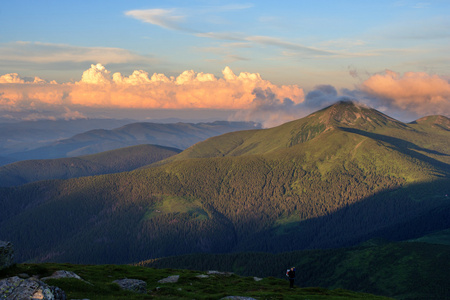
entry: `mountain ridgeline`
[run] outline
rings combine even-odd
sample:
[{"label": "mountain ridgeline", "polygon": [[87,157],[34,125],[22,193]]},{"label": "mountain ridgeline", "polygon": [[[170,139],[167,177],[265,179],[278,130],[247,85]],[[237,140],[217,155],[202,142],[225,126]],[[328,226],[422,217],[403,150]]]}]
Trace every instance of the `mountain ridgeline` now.
[{"label": "mountain ridgeline", "polygon": [[73,157],[98,153],[115,149],[143,144],[151,144],[180,149],[184,149],[198,142],[210,137],[234,131],[260,128],[260,125],[252,122],[237,122],[218,121],[209,123],[185,123],[181,122],[166,124],[146,122],[132,123],[113,129],[95,129],[80,133],[66,139],[62,139],[23,151],[17,151],[13,153],[9,153],[7,157],[17,160],[42,159],[50,159],[68,157]]},{"label": "mountain ridgeline", "polygon": [[182,151],[178,149],[154,145],[137,145],[108,151],[95,154],[70,158],[65,158],[41,160],[28,160],[17,162],[0,167],[0,186],[15,186],[36,181],[52,179],[64,179],[130,171],[141,167],[165,159]]},{"label": "mountain ridgeline", "polygon": [[356,245],[369,239],[380,238],[398,241],[420,237],[432,232],[450,228],[450,122],[447,117],[433,116],[408,124],[397,121],[373,109],[346,102],[340,102],[304,118],[273,128],[233,132],[210,138],[166,159],[134,171],[73,179],[41,181],[20,186],[0,189],[0,238],[16,244],[18,261],[42,261],[88,263],[128,263],[166,256],[193,253],[213,253],[259,251],[275,253],[306,249],[336,248]]}]

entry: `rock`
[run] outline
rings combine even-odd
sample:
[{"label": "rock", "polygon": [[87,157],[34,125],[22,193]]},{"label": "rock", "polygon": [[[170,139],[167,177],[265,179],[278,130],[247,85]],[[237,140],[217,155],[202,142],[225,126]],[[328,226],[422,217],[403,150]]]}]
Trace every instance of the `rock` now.
[{"label": "rock", "polygon": [[257,300],[257,299],[249,297],[237,296],[228,296],[220,299],[221,300]]},{"label": "rock", "polygon": [[158,283],[174,283],[178,282],[180,275],[172,275],[174,276],[170,276],[164,279],[159,280]]},{"label": "rock", "polygon": [[13,245],[9,242],[0,241],[0,270],[7,268],[13,264],[14,264],[14,254]]},{"label": "rock", "polygon": [[70,278],[74,278],[79,280],[83,280],[84,281],[82,278],[75,273],[70,271],[60,270],[56,271],[51,275],[52,276],[42,278],[41,280],[46,281],[44,280],[51,279]]},{"label": "rock", "polygon": [[209,278],[210,276],[209,275],[201,274],[199,275],[195,276],[198,278]]},{"label": "rock", "polygon": [[30,299],[35,300],[39,299],[46,300],[66,300],[66,296],[64,292],[60,288],[56,287],[49,286],[43,282],[38,280],[34,278],[24,279],[19,278],[20,277],[16,276],[0,280],[0,299]]},{"label": "rock", "polygon": [[255,277],[253,277],[254,281],[259,281],[263,280],[263,278]]},{"label": "rock", "polygon": [[124,278],[126,279],[121,279],[113,281],[113,283],[115,283],[119,285],[122,289],[127,290],[138,293],[147,293],[147,283],[144,281],[136,279],[128,279]]},{"label": "rock", "polygon": [[54,286],[50,286],[50,289],[53,294],[55,300],[57,299],[62,300],[66,300],[66,295],[64,291],[58,287]]},{"label": "rock", "polygon": [[230,272],[223,272],[211,270],[207,272],[207,274],[212,275],[219,275],[230,276],[234,273]]}]

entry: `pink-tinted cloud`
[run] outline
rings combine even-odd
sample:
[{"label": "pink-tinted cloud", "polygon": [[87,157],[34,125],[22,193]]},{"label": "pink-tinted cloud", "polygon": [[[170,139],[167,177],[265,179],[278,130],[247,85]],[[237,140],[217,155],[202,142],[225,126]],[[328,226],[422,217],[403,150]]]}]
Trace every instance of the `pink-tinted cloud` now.
[{"label": "pink-tinted cloud", "polygon": [[25,81],[19,77],[20,76],[16,73],[9,73],[11,74],[7,74],[0,76],[0,83],[24,83]]},{"label": "pink-tinted cloud", "polygon": [[387,70],[382,74],[374,75],[362,83],[361,90],[380,101],[385,105],[389,107],[393,107],[408,111],[413,112],[420,116],[436,114],[449,115],[450,111],[450,82],[443,77],[436,75],[431,75],[421,72],[407,72],[402,75],[393,71]]},{"label": "pink-tinted cloud", "polygon": [[450,82],[445,77],[423,73],[409,72],[402,75],[389,70],[381,74],[373,75],[362,83],[358,89],[337,91],[333,86],[321,85],[306,95],[301,87],[294,85],[276,85],[264,79],[259,73],[242,72],[237,75],[228,67],[224,68],[220,78],[212,74],[187,70],[176,76],[169,76],[159,73],[150,74],[143,70],[136,70],[127,76],[117,72],[113,74],[101,64],[94,64],[84,72],[78,82],[65,83],[47,82],[37,77],[33,79],[21,78],[16,72],[0,76],[0,111],[4,116],[22,112],[22,116],[27,115],[31,118],[41,118],[53,111],[52,117],[61,118],[82,118],[90,111],[129,109],[139,110],[156,109],[196,110],[201,109],[239,111],[232,117],[236,120],[258,121],[269,127],[302,117],[318,109],[344,98],[363,102],[388,114],[420,117],[435,114],[450,115]]},{"label": "pink-tinted cloud", "polygon": [[280,99],[288,98],[294,103],[299,103],[303,101],[304,95],[303,90],[295,85],[279,86],[263,79],[260,74],[256,73],[243,72],[237,75],[227,66],[223,71],[223,78],[217,78],[212,74],[189,70],[182,72],[178,77],[168,77],[163,74],[155,73],[151,76],[143,70],[137,70],[128,76],[117,73],[111,74],[102,64],[97,64],[84,71],[79,82],[58,84],[54,83],[46,83],[42,81],[27,82],[20,78],[18,74],[7,74],[0,77],[0,82],[5,83],[0,85],[0,109],[30,109],[47,108],[52,105],[66,107],[77,106],[86,107],[162,109],[247,109],[251,107],[254,96],[253,92],[256,88],[269,89]]}]

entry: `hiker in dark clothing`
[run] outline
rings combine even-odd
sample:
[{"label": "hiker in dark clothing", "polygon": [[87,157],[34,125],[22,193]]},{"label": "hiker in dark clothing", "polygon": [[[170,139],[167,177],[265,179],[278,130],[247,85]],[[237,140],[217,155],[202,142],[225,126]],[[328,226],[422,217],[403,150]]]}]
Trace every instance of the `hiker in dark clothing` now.
[{"label": "hiker in dark clothing", "polygon": [[295,267],[291,267],[293,268],[288,269],[286,273],[287,278],[288,277],[290,284],[290,288],[294,288],[295,274]]}]

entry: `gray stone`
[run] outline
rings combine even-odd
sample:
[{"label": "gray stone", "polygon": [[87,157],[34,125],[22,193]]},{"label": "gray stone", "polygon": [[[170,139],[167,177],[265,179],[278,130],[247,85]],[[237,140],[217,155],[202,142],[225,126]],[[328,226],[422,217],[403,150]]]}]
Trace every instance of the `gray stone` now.
[{"label": "gray stone", "polygon": [[19,278],[18,276],[15,276],[0,280],[0,299],[12,299],[16,300],[29,299],[35,300],[39,299],[46,300],[66,300],[66,296],[64,292],[60,288],[48,286],[47,284],[34,278],[24,279]]},{"label": "gray stone", "polygon": [[130,279],[124,278],[126,279],[121,279],[113,281],[113,283],[115,283],[119,285],[122,289],[127,290],[138,293],[147,293],[147,283],[144,281],[136,279]]},{"label": "gray stone", "polygon": [[223,272],[211,270],[207,272],[207,274],[212,275],[217,275],[230,276],[234,273],[230,272]]},{"label": "gray stone", "polygon": [[74,278],[79,280],[83,280],[82,278],[75,273],[70,271],[60,270],[56,271],[51,275],[52,276],[42,278],[41,280],[46,281],[44,280],[51,279],[70,278]]},{"label": "gray stone", "polygon": [[10,266],[14,264],[14,251],[13,246],[10,242],[0,241],[0,270],[7,268]]},{"label": "gray stone", "polygon": [[209,278],[210,276],[209,275],[201,274],[199,275],[195,276],[198,278]]},{"label": "gray stone", "polygon": [[259,281],[263,280],[263,278],[255,277],[253,277],[254,281]]},{"label": "gray stone", "polygon": [[174,283],[178,282],[180,275],[172,275],[174,276],[170,276],[164,279],[159,280],[158,283]]}]

